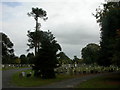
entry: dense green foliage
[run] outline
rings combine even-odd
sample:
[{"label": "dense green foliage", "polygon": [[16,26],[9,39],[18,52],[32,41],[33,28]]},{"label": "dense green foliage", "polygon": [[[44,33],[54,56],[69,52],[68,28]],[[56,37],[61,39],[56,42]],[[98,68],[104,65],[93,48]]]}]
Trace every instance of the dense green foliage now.
[{"label": "dense green foliage", "polygon": [[72,60],[63,52],[61,52],[57,55],[59,55],[59,59],[58,60],[60,65],[65,64],[71,64],[72,62]]},{"label": "dense green foliage", "polygon": [[26,56],[23,54],[20,56],[20,63],[23,64],[28,64],[28,60]]},{"label": "dense green foliage", "polygon": [[15,63],[13,59],[14,59],[14,53],[13,44],[7,35],[3,33],[0,33],[2,36],[2,63],[5,64],[10,64],[8,63],[12,64],[10,63]]},{"label": "dense green foliage", "polygon": [[20,59],[20,64],[24,64],[22,65],[27,64],[33,64],[35,56],[34,57],[34,53],[29,53],[26,55],[22,54],[21,56],[20,54],[19,61]]},{"label": "dense green foliage", "polygon": [[82,64],[83,62],[83,60],[78,58],[77,56],[74,56],[74,59],[72,60],[72,64]]},{"label": "dense green foliage", "polygon": [[38,18],[40,18],[44,20],[47,20],[47,16],[46,18],[47,14],[45,10],[44,12],[44,10],[40,8],[41,9],[37,8],[32,8],[32,10],[29,14],[28,12],[28,16],[33,16],[36,22],[35,32],[32,32],[28,31],[28,35],[27,36],[29,37],[28,41],[29,43],[27,44],[29,47],[28,51],[33,48],[35,48],[35,58],[32,59],[34,59],[33,64],[34,64],[33,69],[35,71],[34,76],[38,77],[47,78],[55,78],[55,74],[54,69],[58,63],[57,56],[57,51],[62,49],[61,48],[60,46],[55,39],[55,38],[52,33],[48,31],[49,32],[46,32],[40,31],[40,27],[41,25],[42,24],[38,23]]},{"label": "dense green foliage", "polygon": [[119,61],[120,55],[120,47],[119,49],[120,41],[120,34],[117,33],[120,31],[120,2],[108,2],[105,4],[103,4],[103,9],[100,8],[96,9],[96,14],[94,15],[96,18],[98,23],[100,24],[101,28],[101,40],[100,45],[101,47],[100,52],[99,65],[101,65],[108,66],[112,64],[119,65],[120,65],[120,59]]},{"label": "dense green foliage", "polygon": [[29,64],[33,64],[34,60],[34,53],[28,53],[27,56],[28,62]]},{"label": "dense green foliage", "polygon": [[90,44],[89,44],[85,47],[83,48],[81,52],[82,52],[82,54],[83,62],[87,64],[93,64],[98,62],[99,54],[100,46],[96,44],[92,43]]},{"label": "dense green foliage", "polygon": [[47,78],[55,78],[55,75],[54,68],[56,68],[58,63],[57,56],[57,51],[62,49],[61,48],[60,46],[55,39],[55,38],[52,33],[48,31],[49,32],[44,32],[40,31],[42,32],[42,37],[39,51],[34,61],[34,65],[35,65],[33,68],[34,71],[35,69],[35,76],[38,76],[46,79]]},{"label": "dense green foliage", "polygon": [[[36,41],[37,39],[37,49],[41,48],[40,47],[40,43],[42,42],[40,42],[42,38],[42,31],[38,31],[32,32],[28,31],[28,35],[27,33],[28,39],[28,44],[27,44],[29,47],[30,48],[26,51],[30,51],[28,50],[35,48]],[[37,50],[36,54],[38,52]]]}]

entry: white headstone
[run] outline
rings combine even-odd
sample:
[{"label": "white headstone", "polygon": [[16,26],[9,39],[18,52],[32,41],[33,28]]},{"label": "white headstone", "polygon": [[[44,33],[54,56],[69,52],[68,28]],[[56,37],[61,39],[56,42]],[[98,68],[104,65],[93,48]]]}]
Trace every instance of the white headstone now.
[{"label": "white headstone", "polygon": [[77,64],[75,64],[75,67],[77,67]]},{"label": "white headstone", "polygon": [[2,65],[3,69],[5,66],[6,65]]},{"label": "white headstone", "polygon": [[25,77],[25,72],[22,72],[22,76]]},{"label": "white headstone", "polygon": [[32,74],[32,72],[29,73]]}]

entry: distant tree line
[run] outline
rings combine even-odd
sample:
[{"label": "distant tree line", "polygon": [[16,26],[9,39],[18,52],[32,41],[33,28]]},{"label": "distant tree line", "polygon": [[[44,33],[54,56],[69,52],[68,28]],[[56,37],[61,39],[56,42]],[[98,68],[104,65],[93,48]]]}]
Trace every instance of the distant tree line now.
[{"label": "distant tree line", "polygon": [[[22,54],[20,56],[16,56],[14,53],[14,48],[13,50],[14,45],[13,43],[7,35],[3,33],[0,33],[2,36],[2,42],[1,40],[2,44],[2,63],[5,64],[34,64],[35,55],[33,52],[31,53],[26,54],[28,55]],[[73,64],[81,62],[81,61],[78,57],[77,59],[77,55],[76,57],[75,55],[73,60],[68,57],[64,52],[61,52],[57,54],[57,57],[58,63],[61,67],[62,64]],[[31,39],[31,44],[29,44],[27,45],[29,46],[31,45],[32,46],[33,41],[32,39],[32,35],[34,38],[33,34],[34,36],[34,32],[28,32],[28,36],[30,40],[27,40],[30,42]],[[41,33],[39,32],[43,33],[45,32],[39,31],[37,32]],[[30,49],[31,48],[32,50],[33,47],[34,49],[34,45],[32,48],[31,47],[28,48]],[[41,37],[41,41],[43,38],[44,37]],[[46,31],[45,33],[47,33]]]},{"label": "distant tree line", "polygon": [[0,33],[0,34],[2,37],[0,43],[1,41],[2,49],[2,64],[32,64],[33,62],[34,54],[32,53],[28,53],[27,56],[23,54],[21,55],[19,56],[21,57],[16,56],[14,53],[14,49],[13,48],[14,44],[13,43],[8,36],[4,33]]}]

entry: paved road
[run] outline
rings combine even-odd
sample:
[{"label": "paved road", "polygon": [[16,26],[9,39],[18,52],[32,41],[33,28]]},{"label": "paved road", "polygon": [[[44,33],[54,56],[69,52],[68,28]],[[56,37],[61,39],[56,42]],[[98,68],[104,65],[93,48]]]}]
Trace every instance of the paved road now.
[{"label": "paved road", "polygon": [[[83,82],[88,80],[99,76],[113,74],[111,73],[106,73],[102,74],[90,75],[87,76],[81,77],[80,77],[72,79],[71,79],[64,81],[59,82],[52,84],[39,87],[37,88],[73,88],[77,85]],[[115,71],[115,73],[116,73],[116,72]]]},{"label": "paved road", "polygon": [[2,71],[2,88],[12,88],[16,86],[11,85],[10,80],[11,82],[11,78],[13,74],[19,71],[21,71],[26,70],[31,68],[22,68],[20,69],[14,69]]},{"label": "paved road", "polygon": [[[85,81],[99,76],[113,74],[111,73],[106,73],[102,74],[90,75],[82,77],[81,77],[70,79],[63,81],[55,83],[50,84],[48,85],[37,87],[30,87],[33,88],[74,88],[75,85],[76,87],[76,85]],[[13,73],[24,70],[28,69],[30,68],[23,68],[18,70],[14,69],[16,70],[11,70],[3,71],[2,75],[4,76],[2,76],[3,80],[2,79],[3,86],[2,84],[3,88],[23,88],[21,87],[14,86],[10,84],[11,77]],[[112,72],[115,73],[117,72]]]}]

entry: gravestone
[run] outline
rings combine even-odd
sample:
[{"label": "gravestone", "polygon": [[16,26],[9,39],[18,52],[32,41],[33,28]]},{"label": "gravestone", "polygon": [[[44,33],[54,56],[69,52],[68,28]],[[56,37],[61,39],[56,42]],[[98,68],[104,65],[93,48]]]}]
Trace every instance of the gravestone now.
[{"label": "gravestone", "polygon": [[25,77],[25,72],[22,72],[22,77]]},{"label": "gravestone", "polygon": [[6,65],[2,65],[2,68],[6,67],[4,66]]},{"label": "gravestone", "polygon": [[25,72],[21,72],[19,75],[19,77],[25,77]]}]

